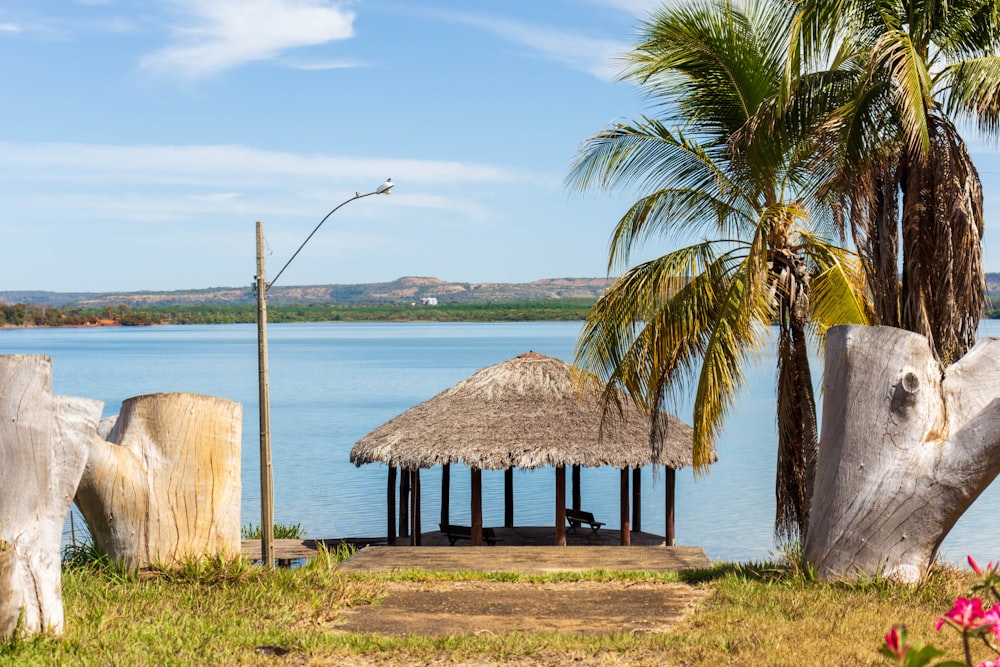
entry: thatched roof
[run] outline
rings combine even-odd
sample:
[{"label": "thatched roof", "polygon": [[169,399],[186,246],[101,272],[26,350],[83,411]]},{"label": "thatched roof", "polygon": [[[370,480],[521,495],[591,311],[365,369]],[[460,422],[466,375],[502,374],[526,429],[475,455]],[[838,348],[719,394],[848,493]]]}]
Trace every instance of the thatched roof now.
[{"label": "thatched roof", "polygon": [[580,372],[564,361],[532,352],[482,369],[463,381],[390,420],[358,441],[351,451],[351,461],[357,465],[376,461],[403,468],[426,468],[458,461],[477,469],[530,468],[563,465],[634,467],[655,463],[678,469],[691,464],[692,428],[675,417],[661,412],[665,424],[657,458],[652,454],[649,419],[628,401],[622,401],[625,419],[621,421],[615,409],[601,432],[600,387],[580,394],[574,374]]}]

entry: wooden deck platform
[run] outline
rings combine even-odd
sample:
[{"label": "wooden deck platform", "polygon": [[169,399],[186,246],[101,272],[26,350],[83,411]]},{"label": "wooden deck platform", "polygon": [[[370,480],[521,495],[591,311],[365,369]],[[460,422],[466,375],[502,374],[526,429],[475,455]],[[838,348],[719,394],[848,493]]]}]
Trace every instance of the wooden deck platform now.
[{"label": "wooden deck platform", "polygon": [[[621,571],[666,571],[708,567],[712,564],[701,547],[664,547],[664,537],[649,533],[631,532],[631,547],[619,546],[619,531],[602,529],[596,536],[587,527],[567,534],[567,547],[554,547],[554,528],[550,526],[494,528],[500,544],[496,546],[471,547],[467,541],[451,546],[446,536],[438,531],[422,533],[422,547],[411,547],[406,538],[389,545],[384,537],[324,539],[275,540],[275,558],[281,562],[315,557],[319,543],[332,550],[343,542],[359,549],[356,554],[339,566],[346,571],[379,572],[418,569],[445,571],[484,571],[542,573],[603,569]],[[260,540],[243,540],[242,555],[250,560],[260,560]]]},{"label": "wooden deck platform", "polygon": [[383,547],[374,546],[361,549],[338,566],[342,571],[361,573],[395,572],[408,570],[498,572],[533,574],[546,574],[595,570],[634,572],[664,572],[710,567],[711,563],[704,551],[699,547],[598,547],[575,549],[562,547],[516,546],[473,547],[444,549],[417,547]]}]

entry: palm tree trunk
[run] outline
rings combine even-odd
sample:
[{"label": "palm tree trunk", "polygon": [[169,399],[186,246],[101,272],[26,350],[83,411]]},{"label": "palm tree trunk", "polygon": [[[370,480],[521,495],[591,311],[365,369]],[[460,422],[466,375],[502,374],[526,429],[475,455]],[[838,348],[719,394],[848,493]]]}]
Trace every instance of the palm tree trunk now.
[{"label": "palm tree trunk", "polygon": [[779,324],[778,375],[778,453],[776,487],[776,509],[775,532],[780,539],[791,541],[797,538],[804,541],[806,537],[818,449],[816,410],[805,329],[808,312],[808,275],[803,266],[797,262],[789,302]]},{"label": "palm tree trunk", "polygon": [[793,321],[792,332],[792,339],[796,369],[797,391],[801,403],[800,420],[802,432],[803,462],[803,511],[804,517],[800,531],[801,539],[804,543],[807,536],[815,481],[819,442],[817,420],[817,412],[808,353],[807,336],[805,330],[805,318],[803,309],[803,317]]},{"label": "palm tree trunk", "polygon": [[898,327],[900,306],[898,206],[898,174],[895,166],[879,165],[876,177],[870,218],[871,230],[869,234],[870,280],[874,305],[879,323],[889,326]]}]

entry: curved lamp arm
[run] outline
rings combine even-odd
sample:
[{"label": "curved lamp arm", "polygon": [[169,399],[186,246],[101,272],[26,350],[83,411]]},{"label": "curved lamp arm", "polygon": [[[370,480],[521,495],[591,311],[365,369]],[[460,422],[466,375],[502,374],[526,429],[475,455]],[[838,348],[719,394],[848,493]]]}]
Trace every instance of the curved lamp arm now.
[{"label": "curved lamp arm", "polygon": [[374,191],[363,194],[357,193],[352,197],[339,204],[327,214],[311,232],[291,257],[279,271],[271,281],[266,284],[265,289],[265,293],[270,289],[284,271],[328,218],[343,206],[357,199],[378,194],[389,194],[394,184],[389,178]]}]

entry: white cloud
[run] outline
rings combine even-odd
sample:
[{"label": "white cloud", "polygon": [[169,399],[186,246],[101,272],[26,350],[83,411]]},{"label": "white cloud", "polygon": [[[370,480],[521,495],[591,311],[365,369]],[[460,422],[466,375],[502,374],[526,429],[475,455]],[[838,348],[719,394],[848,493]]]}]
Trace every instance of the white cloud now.
[{"label": "white cloud", "polygon": [[192,200],[205,202],[218,203],[228,203],[237,200],[242,196],[241,193],[231,192],[222,192],[220,193],[212,193],[201,195],[196,195],[191,197]]},{"label": "white cloud", "polygon": [[129,34],[138,32],[140,28],[138,24],[132,20],[121,17],[114,17],[101,21],[95,22],[94,27],[97,31],[114,34]]},{"label": "white cloud", "polygon": [[631,46],[627,42],[603,38],[591,37],[581,33],[478,14],[458,12],[435,13],[442,19],[474,26],[493,33],[504,39],[528,48],[535,56],[554,61],[604,80],[614,80],[618,70],[617,58]]},{"label": "white cloud", "polygon": [[359,61],[341,60],[339,61],[329,61],[306,63],[299,63],[290,65],[291,68],[309,71],[317,71],[341,69],[351,69],[367,67],[370,65]]},{"label": "white cloud", "polygon": [[257,216],[276,218],[312,217],[331,202],[340,201],[357,191],[371,192],[389,176],[397,185],[387,203],[377,208],[403,208],[418,216],[422,210],[433,217],[481,222],[490,217],[490,208],[476,199],[482,195],[478,187],[518,187],[539,181],[538,176],[486,164],[425,160],[356,158],[350,156],[308,155],[262,150],[240,146],[127,146],[51,143],[33,144],[0,142],[0,177],[17,191],[7,205],[22,208],[41,220],[50,215],[57,218],[157,222],[205,217],[230,221]]},{"label": "white cloud", "polygon": [[[406,195],[406,206],[413,208],[420,208],[439,211],[458,213],[463,218],[478,221],[485,221],[489,216],[489,209],[471,198],[459,198],[417,194],[418,195]],[[437,223],[446,224],[450,217],[446,217]]]},{"label": "white cloud", "polygon": [[630,46],[626,43],[613,40],[587,37],[581,34],[550,28],[534,26],[512,21],[489,21],[483,25],[505,38],[533,49],[537,54],[549,60],[555,61],[590,74],[602,80],[611,80],[615,78],[617,69],[616,60]]},{"label": "white cloud", "polygon": [[0,33],[18,33],[24,29],[19,25],[11,23],[0,23]]},{"label": "white cloud", "polygon": [[286,50],[350,38],[354,35],[353,23],[356,15],[341,3],[324,0],[171,0],[171,4],[188,24],[174,29],[173,43],[142,58],[140,66],[150,71],[187,78],[202,78],[251,62],[274,59]]},{"label": "white cloud", "polygon": [[0,172],[11,175],[32,173],[40,180],[105,181],[111,175],[118,182],[170,185],[179,184],[200,185],[223,188],[228,184],[251,186],[270,183],[276,178],[289,177],[305,182],[348,183],[350,188],[363,187],[368,183],[373,188],[390,176],[397,182],[456,185],[471,183],[514,183],[535,177],[507,169],[485,164],[424,160],[359,158],[350,156],[308,155],[262,150],[236,145],[205,145],[183,146],[155,145],[123,146],[88,144],[43,143],[37,144],[0,142]]}]

